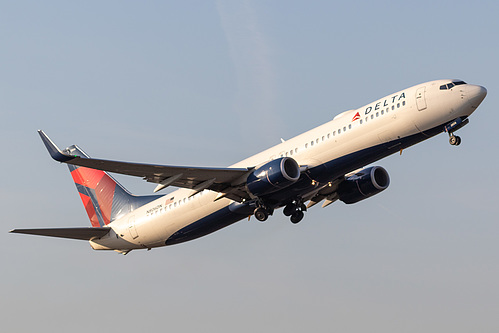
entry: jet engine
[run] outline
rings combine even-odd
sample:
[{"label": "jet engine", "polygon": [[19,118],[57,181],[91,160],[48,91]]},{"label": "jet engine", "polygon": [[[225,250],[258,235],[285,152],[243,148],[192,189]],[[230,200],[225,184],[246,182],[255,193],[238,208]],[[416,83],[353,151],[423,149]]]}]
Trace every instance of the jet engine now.
[{"label": "jet engine", "polygon": [[384,168],[378,166],[374,166],[362,170],[352,176],[347,177],[340,185],[337,192],[340,200],[347,204],[357,203],[358,202],[379,193],[384,190],[389,186],[390,180],[388,173]]},{"label": "jet engine", "polygon": [[284,157],[273,160],[254,170],[247,178],[247,188],[254,196],[262,196],[279,190],[289,186],[296,182],[300,177],[300,168],[297,162],[292,158],[288,157]]}]

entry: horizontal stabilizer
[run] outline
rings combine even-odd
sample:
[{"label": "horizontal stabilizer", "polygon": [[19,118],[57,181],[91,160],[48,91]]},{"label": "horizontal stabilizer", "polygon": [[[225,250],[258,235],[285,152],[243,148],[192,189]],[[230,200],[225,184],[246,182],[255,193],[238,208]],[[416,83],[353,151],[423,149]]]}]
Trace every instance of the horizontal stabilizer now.
[{"label": "horizontal stabilizer", "polygon": [[14,233],[36,235],[54,237],[66,238],[70,239],[89,240],[96,238],[99,238],[105,235],[109,232],[111,228],[107,227],[82,227],[78,228],[55,228],[33,229],[14,229],[9,232]]}]

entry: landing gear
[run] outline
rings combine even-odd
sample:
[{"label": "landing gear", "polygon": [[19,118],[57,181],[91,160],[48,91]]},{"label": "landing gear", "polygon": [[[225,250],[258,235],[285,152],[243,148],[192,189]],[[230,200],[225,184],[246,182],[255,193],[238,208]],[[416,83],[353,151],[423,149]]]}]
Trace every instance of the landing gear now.
[{"label": "landing gear", "polygon": [[283,214],[286,216],[290,216],[290,218],[291,222],[295,224],[300,222],[303,218],[304,217],[304,213],[307,209],[305,205],[300,201],[296,202],[290,203],[283,208]]},{"label": "landing gear", "polygon": [[267,220],[269,215],[266,209],[262,207],[257,207],[254,212],[255,218],[259,221],[263,222]]},{"label": "landing gear", "polygon": [[461,141],[461,139],[459,136],[455,136],[453,133],[456,131],[469,123],[469,119],[465,117],[459,117],[454,120],[448,124],[444,127],[444,131],[448,133],[449,135],[449,143],[452,145],[456,146],[460,145]]},{"label": "landing gear", "polygon": [[286,216],[291,216],[296,210],[296,206],[294,204],[290,203],[291,204],[286,205],[283,210],[283,214]]},{"label": "landing gear", "polygon": [[296,210],[291,216],[290,220],[293,224],[297,224],[298,223],[303,219],[304,215],[303,211],[299,210]]},{"label": "landing gear", "polygon": [[458,136],[456,136],[452,134],[450,134],[449,141],[450,144],[456,146],[460,145],[461,142],[461,138]]}]

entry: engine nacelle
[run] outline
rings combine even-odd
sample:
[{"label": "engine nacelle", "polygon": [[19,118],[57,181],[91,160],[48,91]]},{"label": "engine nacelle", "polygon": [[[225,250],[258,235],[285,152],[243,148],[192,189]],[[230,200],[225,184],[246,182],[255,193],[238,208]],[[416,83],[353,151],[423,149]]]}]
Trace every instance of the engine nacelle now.
[{"label": "engine nacelle", "polygon": [[389,186],[390,180],[388,173],[384,168],[377,166],[373,166],[362,170],[354,175],[347,178],[340,184],[337,192],[340,200],[347,204],[355,203],[368,198],[383,191]]},{"label": "engine nacelle", "polygon": [[254,170],[247,178],[247,188],[253,195],[258,196],[266,195],[291,185],[297,181],[300,177],[300,168],[297,162],[292,158],[288,157],[284,157],[273,160]]}]

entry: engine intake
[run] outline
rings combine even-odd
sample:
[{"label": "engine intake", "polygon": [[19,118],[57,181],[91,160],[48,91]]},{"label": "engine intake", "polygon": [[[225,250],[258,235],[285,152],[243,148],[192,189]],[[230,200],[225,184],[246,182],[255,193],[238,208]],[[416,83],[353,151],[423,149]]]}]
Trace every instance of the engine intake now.
[{"label": "engine intake", "polygon": [[296,182],[300,177],[300,168],[297,162],[292,158],[288,157],[284,157],[273,160],[254,170],[247,178],[247,188],[253,195],[258,196],[266,195],[289,186]]},{"label": "engine intake", "polygon": [[390,180],[388,173],[384,168],[378,166],[374,166],[362,170],[354,175],[347,178],[339,185],[338,191],[339,199],[347,204],[355,203],[368,198],[383,191],[389,186]]}]

